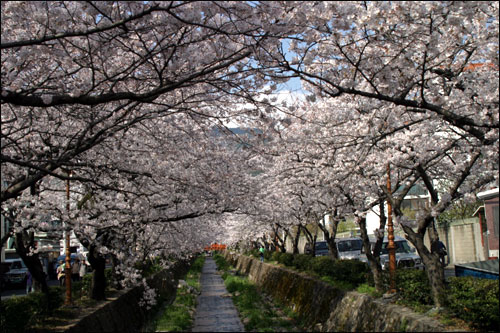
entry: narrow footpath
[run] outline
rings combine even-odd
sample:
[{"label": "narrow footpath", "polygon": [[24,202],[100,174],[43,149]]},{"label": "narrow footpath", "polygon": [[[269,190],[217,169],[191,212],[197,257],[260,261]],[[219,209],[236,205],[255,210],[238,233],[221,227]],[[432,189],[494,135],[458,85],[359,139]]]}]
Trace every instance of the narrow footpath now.
[{"label": "narrow footpath", "polygon": [[198,303],[195,314],[193,332],[244,332],[244,327],[238,315],[238,313],[225,287],[224,282],[220,275],[216,274],[216,264],[212,257],[207,257],[205,261],[200,279],[201,287],[201,293],[198,297]]}]

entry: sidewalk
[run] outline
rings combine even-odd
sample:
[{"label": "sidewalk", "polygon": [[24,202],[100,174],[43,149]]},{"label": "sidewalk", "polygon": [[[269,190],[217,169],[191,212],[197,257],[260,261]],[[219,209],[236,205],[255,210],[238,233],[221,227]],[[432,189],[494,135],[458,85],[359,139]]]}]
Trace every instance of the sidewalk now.
[{"label": "sidewalk", "polygon": [[238,313],[225,287],[222,278],[216,272],[216,266],[215,262],[211,257],[207,257],[204,265],[200,279],[201,285],[201,293],[198,297],[198,303],[194,320],[193,332],[244,332],[244,327],[238,315]]}]

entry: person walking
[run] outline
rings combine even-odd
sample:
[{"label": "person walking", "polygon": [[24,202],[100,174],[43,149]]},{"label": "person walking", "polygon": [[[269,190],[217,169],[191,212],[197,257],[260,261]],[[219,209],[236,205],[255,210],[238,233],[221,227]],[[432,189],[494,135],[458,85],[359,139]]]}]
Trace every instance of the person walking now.
[{"label": "person walking", "polygon": [[33,292],[33,279],[31,274],[28,269],[26,276],[27,274],[26,283],[26,294]]},{"label": "person walking", "polygon": [[87,264],[85,260],[86,259],[82,259],[80,266],[79,274],[80,278],[81,281],[86,274],[87,268]]},{"label": "person walking", "polygon": [[446,247],[442,241],[439,238],[432,244],[431,248],[431,252],[433,253],[437,253],[439,256],[441,264],[444,268],[446,266],[445,257],[447,254]]},{"label": "person walking", "polygon": [[57,276],[58,281],[60,286],[64,286],[65,284],[65,264],[63,260],[59,260],[59,265],[56,270]]},{"label": "person walking", "polygon": [[259,250],[260,254],[260,261],[263,262],[264,262],[264,254],[265,250],[263,246],[261,246]]},{"label": "person walking", "polygon": [[72,281],[79,281],[80,279],[80,259],[76,258],[71,268],[71,275]]}]

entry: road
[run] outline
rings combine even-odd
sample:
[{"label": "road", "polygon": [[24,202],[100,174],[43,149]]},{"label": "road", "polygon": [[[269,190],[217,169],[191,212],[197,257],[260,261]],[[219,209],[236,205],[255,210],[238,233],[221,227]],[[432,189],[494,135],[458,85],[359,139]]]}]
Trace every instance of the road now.
[{"label": "road", "polygon": [[[25,296],[26,294],[26,288],[23,286],[17,286],[13,287],[7,288],[1,291],[1,298],[2,300],[10,298],[14,296]],[[49,286],[56,286],[60,283],[56,280],[49,280],[48,283]]]}]

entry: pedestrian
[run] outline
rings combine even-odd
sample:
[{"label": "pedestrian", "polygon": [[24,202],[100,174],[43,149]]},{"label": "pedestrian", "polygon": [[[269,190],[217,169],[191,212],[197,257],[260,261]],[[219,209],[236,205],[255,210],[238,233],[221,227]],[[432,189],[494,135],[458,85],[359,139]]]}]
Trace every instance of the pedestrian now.
[{"label": "pedestrian", "polygon": [[431,248],[431,252],[433,253],[437,253],[439,256],[440,261],[442,266],[445,267],[446,265],[445,261],[445,257],[447,254],[446,248],[443,242],[438,238],[432,245]]},{"label": "pedestrian", "polygon": [[57,276],[58,281],[60,286],[64,286],[65,284],[65,264],[62,259],[59,262],[59,265],[56,270]]},{"label": "pedestrian", "polygon": [[260,254],[260,261],[263,262],[264,262],[264,254],[265,250],[263,246],[261,246],[259,250]]},{"label": "pedestrian", "polygon": [[76,258],[71,268],[71,272],[72,281],[79,281],[80,279],[80,259]]},{"label": "pedestrian", "polygon": [[28,270],[26,274],[27,275],[26,280],[26,294],[33,292],[33,279],[31,274],[29,270]]},{"label": "pedestrian", "polygon": [[80,266],[79,274],[80,278],[81,281],[86,274],[87,267],[87,263],[86,263],[85,259],[82,259]]}]

